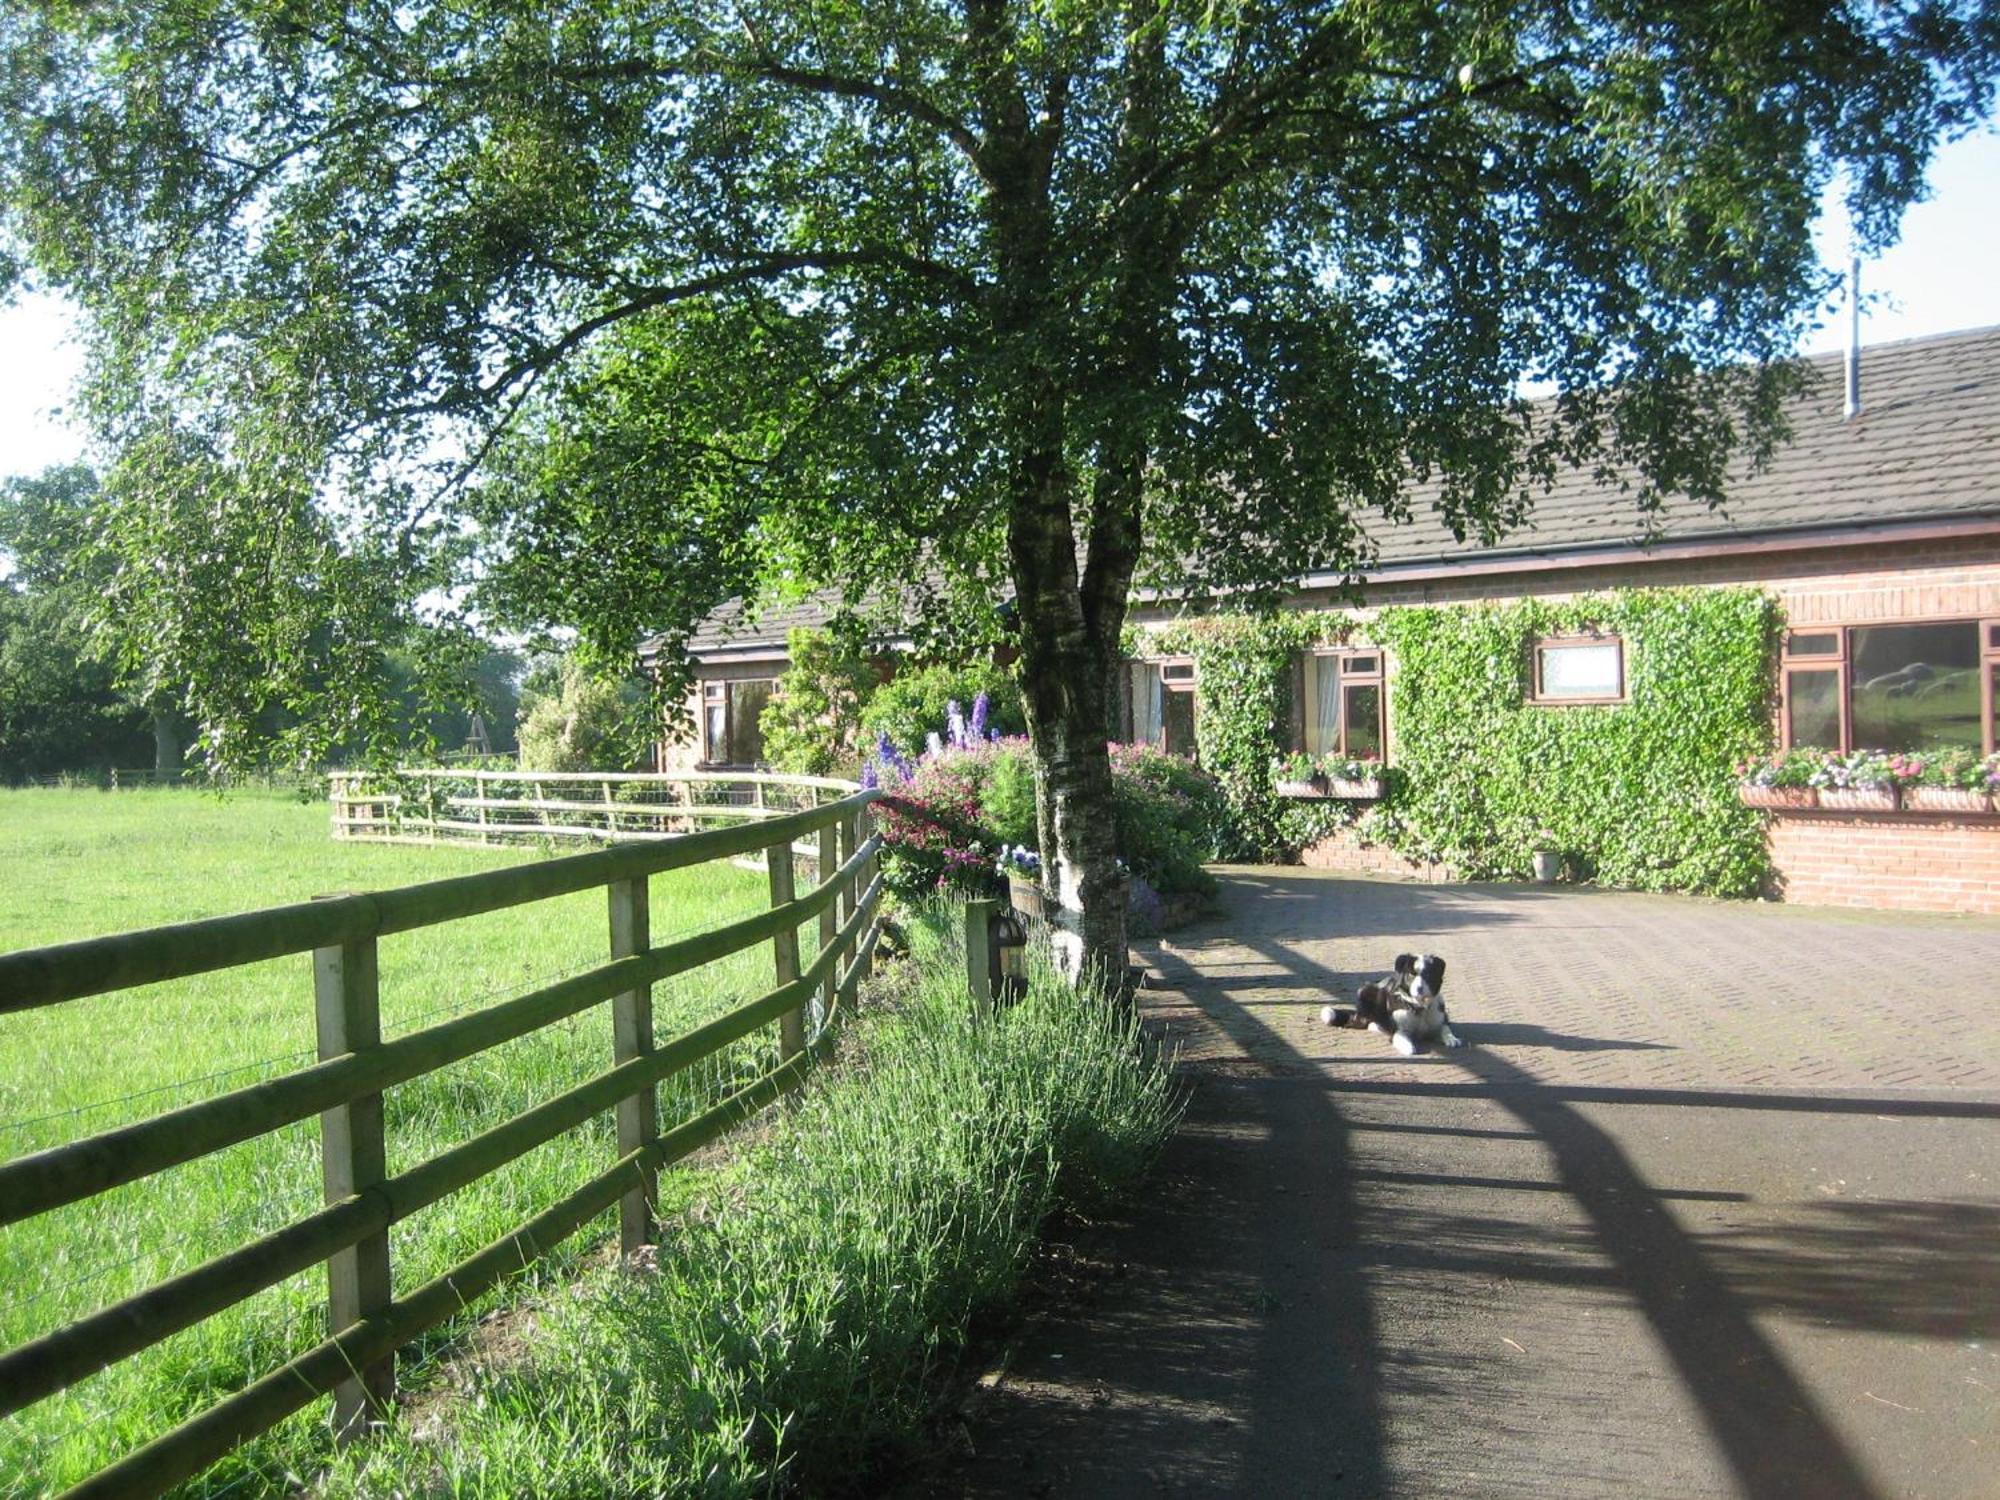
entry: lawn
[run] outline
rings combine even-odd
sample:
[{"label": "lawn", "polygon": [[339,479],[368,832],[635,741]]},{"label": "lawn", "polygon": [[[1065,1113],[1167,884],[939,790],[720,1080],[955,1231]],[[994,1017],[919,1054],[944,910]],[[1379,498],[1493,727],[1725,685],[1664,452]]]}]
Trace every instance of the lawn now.
[{"label": "lawn", "polygon": [[[0,952],[288,902],[328,893],[410,884],[543,856],[539,850],[370,846],[331,842],[325,808],[275,793],[0,791]],[[297,955],[266,963],[0,1017],[0,1159],[42,1149],[276,1075],[313,1057],[310,957]],[[301,1216],[319,1205],[318,1122],[310,1121],[0,1232],[0,1346],[10,1348]],[[0,1496],[41,1494],[61,1488],[323,1336],[323,1272],[299,1276],[0,1425]],[[384,1034],[391,1037],[601,962],[608,939],[604,896],[586,893],[383,939],[380,960]],[[603,1006],[388,1093],[389,1171],[409,1167],[606,1067],[612,1050],[608,1009]],[[610,1116],[550,1143],[391,1231],[397,1289],[428,1280],[612,1160]],[[655,877],[651,896],[653,942],[718,925],[767,901],[763,873],[722,864]],[[760,947],[655,989],[656,1033],[666,1037],[770,987],[770,952]],[[215,1471],[194,1493],[253,1492],[320,1449],[325,1417],[316,1407]],[[689,1086],[712,1090],[744,1058],[720,1059]],[[580,1255],[608,1220],[570,1249]]]}]

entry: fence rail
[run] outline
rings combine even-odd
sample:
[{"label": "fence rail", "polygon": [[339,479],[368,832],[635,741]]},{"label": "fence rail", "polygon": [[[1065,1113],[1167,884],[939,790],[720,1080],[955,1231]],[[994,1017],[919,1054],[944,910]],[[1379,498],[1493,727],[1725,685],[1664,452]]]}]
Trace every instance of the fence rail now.
[{"label": "fence rail", "polygon": [[[0,1165],[0,1226],[30,1218],[319,1115],[325,1208],[0,1355],[0,1416],[25,1408],[321,1262],[329,1267],[328,1339],[81,1483],[71,1496],[157,1496],[314,1400],[333,1395],[336,1430],[355,1436],[393,1400],[395,1352],[501,1280],[529,1266],[598,1213],[620,1206],[620,1242],[628,1252],[655,1237],[656,1174],[803,1082],[852,1005],[880,932],[879,839],[868,830],[873,791],[703,832],[450,879],[0,955],[0,1014],[298,953],[311,953],[320,1061],[297,1071]],[[610,935],[607,962],[586,972],[386,1042],[381,1039],[375,952],[380,937],[597,887],[606,888]],[[393,1177],[384,1167],[383,1091],[608,1002],[611,1012],[611,1068]],[[617,1113],[616,1157],[603,1172],[446,1273],[401,1297],[391,1295],[388,1230],[393,1225],[607,1110]],[[762,850],[769,870],[770,909],[657,947],[649,941],[648,890],[651,875]],[[774,986],[755,1000],[662,1043],[652,1037],[651,985],[768,942]],[[659,1084],[768,1026],[776,1026],[776,1067],[663,1131],[656,1117]],[[795,845],[817,834],[817,882],[801,896],[794,889]],[[818,956],[802,967],[797,929],[818,922]]]},{"label": "fence rail", "polygon": [[824,778],[753,772],[587,773],[496,771],[430,767],[385,772],[334,771],[328,774],[334,838],[373,841],[497,843],[523,839],[644,841],[677,838],[711,825],[760,820],[819,805],[853,791],[853,783]]}]

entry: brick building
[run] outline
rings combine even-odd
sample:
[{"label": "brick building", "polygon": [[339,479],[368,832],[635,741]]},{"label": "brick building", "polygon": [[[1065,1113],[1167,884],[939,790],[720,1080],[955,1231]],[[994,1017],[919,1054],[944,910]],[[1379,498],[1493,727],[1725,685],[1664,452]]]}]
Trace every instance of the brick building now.
[{"label": "brick building", "polygon": [[[1897,749],[1947,742],[1992,754],[2000,693],[2000,328],[1872,347],[1862,356],[1860,411],[1846,415],[1839,357],[1814,360],[1816,378],[1788,415],[1795,436],[1763,472],[1739,476],[1720,512],[1680,501],[1643,522],[1624,493],[1577,471],[1538,500],[1530,525],[1490,546],[1453,541],[1414,495],[1415,524],[1376,527],[1376,562],[1349,603],[1336,576],[1307,575],[1295,607],[1350,615],[1356,635],[1338,651],[1309,653],[1297,666],[1292,748],[1396,756],[1396,660],[1367,642],[1367,619],[1387,605],[1503,602],[1529,596],[1564,598],[1634,587],[1757,586],[1777,599],[1787,626],[1773,669],[1780,745]],[[1787,901],[2000,913],[2000,814],[1771,812],[1767,837]],[[749,619],[733,608],[711,620],[698,638],[697,742],[661,747],[662,767],[757,760],[754,718],[785,665],[785,631],[819,619],[811,605]],[[1622,643],[1611,635],[1538,641],[1523,692],[1552,711],[1579,704],[1617,704],[1627,691]],[[1199,731],[1196,664],[1165,656],[1132,662],[1126,675],[1128,735],[1192,754]],[[1450,872],[1411,864],[1349,832],[1306,851],[1312,863],[1440,877]],[[1135,599],[1134,622],[1170,616],[1171,600]]]}]

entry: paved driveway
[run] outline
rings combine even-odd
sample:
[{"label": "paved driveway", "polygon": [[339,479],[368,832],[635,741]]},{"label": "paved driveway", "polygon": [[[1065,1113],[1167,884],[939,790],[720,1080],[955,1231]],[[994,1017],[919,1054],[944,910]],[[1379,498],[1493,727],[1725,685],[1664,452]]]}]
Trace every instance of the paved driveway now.
[{"label": "paved driveway", "polygon": [[[1529,887],[1428,887],[1280,869],[1230,872],[1225,914],[1150,950],[1153,1015],[1183,1040],[1196,1098],[1147,1200],[1123,1222],[1085,1228],[1061,1254],[1069,1292],[1026,1336],[967,1424],[969,1459],[925,1488],[950,1495],[1758,1496],[2000,1497],[2000,921],[1843,913]],[[1400,949],[1442,952],[1462,1053],[1402,1060],[1378,1036],[1320,1028],[1318,1006],[1382,971]]]}]

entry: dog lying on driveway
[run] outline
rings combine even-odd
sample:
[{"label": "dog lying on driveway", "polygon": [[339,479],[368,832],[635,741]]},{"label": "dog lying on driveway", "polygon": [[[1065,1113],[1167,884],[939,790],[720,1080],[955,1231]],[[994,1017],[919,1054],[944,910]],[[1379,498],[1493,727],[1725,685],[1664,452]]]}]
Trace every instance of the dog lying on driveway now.
[{"label": "dog lying on driveway", "polygon": [[1406,954],[1396,956],[1393,974],[1359,988],[1354,1010],[1328,1005],[1321,1010],[1321,1021],[1328,1026],[1346,1026],[1390,1035],[1396,1052],[1405,1056],[1414,1055],[1419,1047],[1434,1041],[1446,1048],[1459,1048],[1464,1042],[1452,1032],[1441,992],[1446,964],[1441,956]]}]

